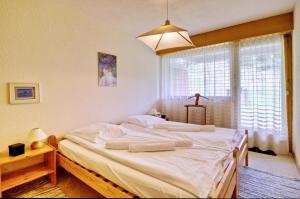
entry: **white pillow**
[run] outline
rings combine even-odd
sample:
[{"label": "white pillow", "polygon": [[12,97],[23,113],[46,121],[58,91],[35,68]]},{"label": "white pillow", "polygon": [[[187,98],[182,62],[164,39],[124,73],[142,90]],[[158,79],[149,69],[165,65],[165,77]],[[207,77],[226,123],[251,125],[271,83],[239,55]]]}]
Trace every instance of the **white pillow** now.
[{"label": "white pillow", "polygon": [[74,130],[70,133],[71,135],[79,137],[93,143],[98,143],[99,128],[95,127],[97,126],[91,125],[90,126]]},{"label": "white pillow", "polygon": [[99,134],[98,136],[102,139],[106,140],[109,139],[118,138],[126,135],[128,131],[128,130],[123,127],[119,125],[112,124],[108,124],[99,130]]},{"label": "white pillow", "polygon": [[97,143],[101,142],[101,140],[105,139],[121,137],[125,135],[126,135],[126,129],[118,125],[107,123],[94,123],[96,124],[89,125],[89,126],[78,129],[72,131],[71,134],[72,135],[79,137],[93,143]]},{"label": "white pillow", "polygon": [[157,117],[149,115],[133,115],[135,116],[130,116],[127,120],[128,123],[134,124],[145,128],[149,127],[153,127],[153,125],[158,124],[166,121],[164,119]]}]

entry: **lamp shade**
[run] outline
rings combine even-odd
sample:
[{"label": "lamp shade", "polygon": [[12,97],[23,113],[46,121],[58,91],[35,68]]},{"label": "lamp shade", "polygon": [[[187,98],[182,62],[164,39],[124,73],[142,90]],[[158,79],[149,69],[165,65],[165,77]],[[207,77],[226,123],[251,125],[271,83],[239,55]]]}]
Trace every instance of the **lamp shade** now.
[{"label": "lamp shade", "polygon": [[48,136],[39,128],[35,128],[31,130],[28,135],[27,140],[30,142],[41,141],[47,139]]},{"label": "lamp shade", "polygon": [[152,50],[157,51],[171,48],[180,47],[193,47],[194,45],[191,40],[190,38],[187,30],[171,25],[169,20],[166,20],[165,25],[163,25],[157,28],[143,34],[136,38],[140,40],[150,47]]}]

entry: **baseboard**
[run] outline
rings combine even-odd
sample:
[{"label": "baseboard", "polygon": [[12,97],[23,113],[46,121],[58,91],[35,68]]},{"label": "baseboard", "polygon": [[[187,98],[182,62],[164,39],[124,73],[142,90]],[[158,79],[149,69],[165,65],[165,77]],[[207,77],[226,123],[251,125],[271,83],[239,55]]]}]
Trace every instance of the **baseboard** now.
[{"label": "baseboard", "polygon": [[293,153],[292,154],[295,160],[297,169],[300,174],[300,164],[299,160],[298,160],[296,155]]}]

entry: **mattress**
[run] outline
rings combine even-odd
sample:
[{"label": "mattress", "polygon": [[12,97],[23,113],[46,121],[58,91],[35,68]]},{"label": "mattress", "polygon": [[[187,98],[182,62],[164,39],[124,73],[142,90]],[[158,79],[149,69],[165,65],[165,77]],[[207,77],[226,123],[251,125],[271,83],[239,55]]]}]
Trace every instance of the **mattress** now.
[{"label": "mattress", "polygon": [[60,153],[72,160],[78,163],[86,168],[95,172],[99,174],[109,180],[115,183],[134,194],[141,197],[154,198],[195,198],[196,196],[177,187],[140,172],[115,161],[100,155],[73,142],[68,140],[64,140],[59,143],[58,149]]}]

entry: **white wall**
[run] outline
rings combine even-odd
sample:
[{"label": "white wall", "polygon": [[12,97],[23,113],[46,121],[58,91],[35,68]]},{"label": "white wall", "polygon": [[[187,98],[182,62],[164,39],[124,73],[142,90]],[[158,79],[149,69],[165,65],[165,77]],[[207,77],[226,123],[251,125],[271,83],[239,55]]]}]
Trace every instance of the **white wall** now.
[{"label": "white wall", "polygon": [[293,134],[293,148],[299,169],[300,167],[300,77],[300,45],[299,47],[300,41],[300,1],[298,0],[296,4],[296,5],[294,13],[294,22],[293,43],[293,82]]},{"label": "white wall", "polygon": [[[63,133],[67,130],[85,125],[95,121],[115,121],[124,119],[127,115],[144,113],[156,104],[159,92],[159,75],[159,58],[149,49],[132,36],[121,32],[97,17],[96,13],[92,13],[85,5],[84,0],[0,0],[0,149],[7,147],[7,145],[18,142],[24,142],[28,131],[35,127],[40,127],[49,134],[58,133]],[[8,105],[7,82],[39,82],[41,87],[41,103],[28,105]],[[118,69],[118,86],[114,88],[100,88],[97,84],[97,51],[117,55]],[[106,8],[99,8],[99,12]]]}]

